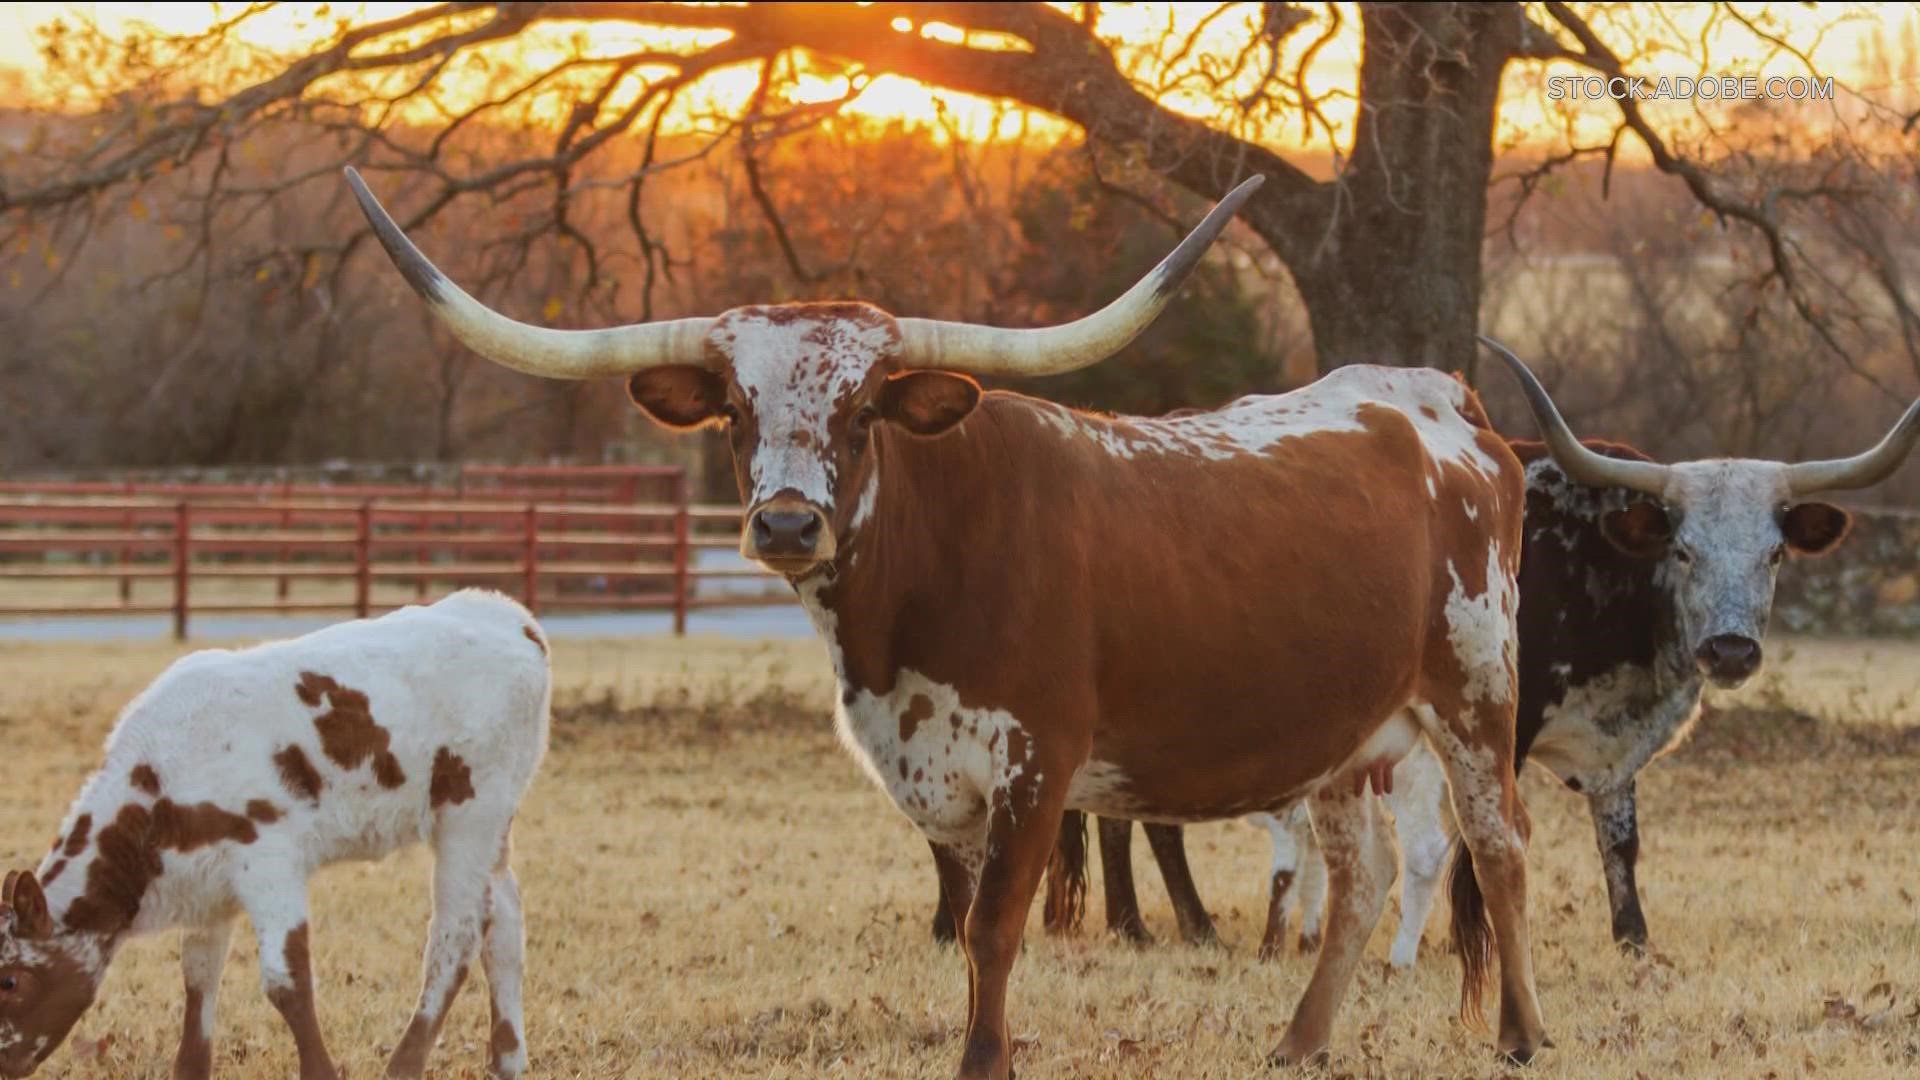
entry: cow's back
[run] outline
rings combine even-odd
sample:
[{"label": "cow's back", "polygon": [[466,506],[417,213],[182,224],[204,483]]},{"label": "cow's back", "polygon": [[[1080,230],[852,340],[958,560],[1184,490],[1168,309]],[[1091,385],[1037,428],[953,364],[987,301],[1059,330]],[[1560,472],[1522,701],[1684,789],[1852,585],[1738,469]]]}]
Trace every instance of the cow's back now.
[{"label": "cow's back", "polygon": [[[1309,784],[1353,752],[1381,722],[1420,693],[1432,649],[1457,647],[1447,636],[1465,595],[1489,610],[1489,618],[1465,631],[1499,663],[1510,639],[1521,502],[1520,468],[1467,387],[1451,377],[1424,369],[1344,368],[1293,394],[1243,399],[1209,413],[1152,421],[1092,417],[1036,402],[984,403],[987,424],[1021,434],[1056,490],[1050,526],[1016,527],[1045,573],[1030,581],[1014,570],[1009,579],[1047,594],[1044,605],[1009,601],[1031,621],[1052,622],[1049,675],[1067,683],[1087,664],[1081,692],[1098,704],[1091,750],[1096,775],[1105,767],[1132,775],[1130,811],[1146,817],[1222,816],[1269,805],[1268,794]],[[1292,751],[1277,762],[1271,750],[1277,729],[1285,729]],[[1190,814],[1158,811],[1187,804]]]}]

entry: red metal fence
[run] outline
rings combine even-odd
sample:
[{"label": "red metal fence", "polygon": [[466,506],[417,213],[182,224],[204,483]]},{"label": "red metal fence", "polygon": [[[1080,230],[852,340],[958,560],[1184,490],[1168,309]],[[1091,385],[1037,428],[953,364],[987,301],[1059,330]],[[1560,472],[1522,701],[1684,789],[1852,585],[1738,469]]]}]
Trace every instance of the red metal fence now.
[{"label": "red metal fence", "polygon": [[469,468],[453,490],[416,485],[0,483],[0,616],[171,613],[176,637],[185,637],[193,613],[351,612],[361,617],[476,583],[517,595],[532,610],[584,609],[671,610],[676,633],[683,633],[692,608],[791,602],[785,592],[702,592],[701,581],[770,578],[758,568],[697,566],[696,551],[737,544],[738,508],[692,505],[682,470],[638,467]]}]

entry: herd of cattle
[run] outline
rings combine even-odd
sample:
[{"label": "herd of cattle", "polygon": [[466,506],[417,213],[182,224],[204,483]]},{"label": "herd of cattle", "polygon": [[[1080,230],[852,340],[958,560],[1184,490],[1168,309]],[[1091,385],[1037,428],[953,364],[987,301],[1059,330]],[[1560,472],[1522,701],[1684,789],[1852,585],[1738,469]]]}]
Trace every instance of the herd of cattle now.
[{"label": "herd of cattle", "polygon": [[[893,316],[863,303],[789,304],[595,331],[541,329],[493,313],[438,273],[349,169],[351,188],[403,276],[458,339],[493,362],[551,378],[625,377],[634,404],[663,426],[724,426],[746,515],[742,553],[789,578],[827,647],[839,688],[837,729],[846,746],[928,840],[940,888],[935,933],[958,940],[970,972],[961,1077],[1011,1077],[1006,988],[1034,896],[1047,880],[1046,925],[1070,926],[1085,908],[1085,814],[1099,815],[1109,923],[1144,937],[1127,858],[1130,822],[1144,822],[1186,938],[1214,933],[1184,860],[1180,824],[1245,816],[1273,831],[1268,950],[1279,949],[1294,905],[1318,961],[1272,1061],[1323,1059],[1337,1009],[1396,878],[1397,830],[1403,917],[1391,961],[1412,964],[1448,853],[1463,1014],[1478,1019],[1486,982],[1498,977],[1498,1051],[1522,1063],[1549,1044],[1534,985],[1527,911],[1527,819],[1515,775],[1530,756],[1590,800],[1618,941],[1641,948],[1648,938],[1635,887],[1635,775],[1686,731],[1707,683],[1734,687],[1757,671],[1777,568],[1786,554],[1828,551],[1845,536],[1847,513],[1812,496],[1872,484],[1896,469],[1920,434],[1920,401],[1876,447],[1852,459],[1796,464],[1733,459],[1658,465],[1628,447],[1578,440],[1521,360],[1489,341],[1523,388],[1544,442],[1503,439],[1465,383],[1433,370],[1353,366],[1293,392],[1160,419],[1097,416],[1007,392],[983,393],[973,376],[1062,373],[1112,356],[1148,326],[1260,180],[1243,182],[1151,273],[1101,312],[1058,327],[1016,330]],[[216,992],[234,917],[244,911],[258,936],[262,987],[293,1033],[303,1080],[335,1077],[314,1013],[305,883],[318,867],[428,840],[435,851],[433,910],[419,1003],[389,1063],[389,1076],[419,1077],[476,952],[490,985],[492,1075],[517,1077],[527,1065],[520,990],[524,938],[508,828],[545,749],[550,680],[546,639],[528,612],[504,597],[469,590],[432,605],[241,652],[205,651],[180,660],[128,707],[38,869],[8,873],[0,916],[0,1076],[28,1076],[90,1006],[113,954],[129,936],[180,926],[187,1002],[175,1077],[209,1076]]]}]

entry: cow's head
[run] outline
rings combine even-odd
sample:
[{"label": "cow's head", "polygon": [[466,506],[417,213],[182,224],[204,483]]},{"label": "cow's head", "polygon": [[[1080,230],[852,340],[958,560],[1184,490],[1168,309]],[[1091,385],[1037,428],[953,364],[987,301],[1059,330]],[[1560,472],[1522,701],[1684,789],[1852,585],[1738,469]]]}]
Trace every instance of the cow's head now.
[{"label": "cow's head", "polygon": [[94,999],[99,983],[99,952],[95,941],[57,931],[38,881],[31,871],[8,872],[0,902],[0,1077],[13,1078],[27,1077],[57,1048]]},{"label": "cow's head", "polygon": [[1517,357],[1498,343],[1482,338],[1518,378],[1553,459],[1571,480],[1594,486],[1623,488],[1652,497],[1607,513],[1600,525],[1609,542],[1629,554],[1662,561],[1656,580],[1670,592],[1681,634],[1682,663],[1693,663],[1719,687],[1737,687],[1759,669],[1778,567],[1788,555],[1822,555],[1842,541],[1851,523],[1846,510],[1808,497],[1823,491],[1866,487],[1886,477],[1900,465],[1920,435],[1920,401],[1916,401],[1876,447],[1853,458],[1792,464],[1747,459],[1711,459],[1669,465],[1607,457],[1584,446],[1572,433],[1541,384]]},{"label": "cow's head", "polygon": [[1072,323],[1041,329],[1011,329],[893,316],[867,304],[835,303],[742,307],[719,315],[585,331],[543,329],[509,319],[485,307],[450,282],[410,242],[350,168],[348,181],[381,242],[403,275],[456,337],[485,357],[517,370],[555,378],[625,377],[634,402],[654,420],[676,430],[723,423],[732,442],[739,493],[748,511],[740,547],[745,556],[794,578],[825,564],[872,510],[875,430],[884,424],[914,437],[938,437],[965,419],[980,398],[974,375],[1037,375],[1072,371],[1118,352],[1152,322],[1222,229],[1264,178],[1253,176],[1231,192],[1159,266],[1105,309]]}]

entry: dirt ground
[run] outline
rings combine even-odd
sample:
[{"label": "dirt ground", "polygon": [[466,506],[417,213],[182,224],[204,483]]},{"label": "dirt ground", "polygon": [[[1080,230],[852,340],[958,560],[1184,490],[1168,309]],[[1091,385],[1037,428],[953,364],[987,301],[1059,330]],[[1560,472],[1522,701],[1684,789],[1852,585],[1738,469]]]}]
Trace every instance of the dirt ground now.
[{"label": "dirt ground", "polygon": [[[944,1077],[956,1066],[965,1011],[963,960],[928,939],[934,882],[925,844],[859,771],[831,733],[823,652],[815,642],[555,641],[559,688],[552,750],[519,818],[515,849],[529,919],[528,1016],[532,1076]],[[1643,777],[1641,881],[1656,952],[1631,960],[1611,947],[1602,882],[1582,801],[1531,769],[1523,788],[1536,826],[1529,860],[1536,963],[1549,1030],[1557,1043],[1529,1074],[1577,1077],[1914,1077],[1920,1068],[1920,647],[1773,641],[1768,675],[1715,707],[1692,742]],[[1160,945],[1136,951],[1101,936],[1098,898],[1080,938],[1043,938],[1036,911],[1010,996],[1022,1077],[1257,1076],[1309,973],[1310,958],[1254,959],[1264,914],[1265,834],[1232,821],[1188,830],[1196,877],[1229,945],[1224,951],[1175,945],[1172,915],[1137,831],[1141,896]],[[120,706],[180,651],[169,643],[0,646],[0,723],[8,760],[0,798],[0,846],[8,867],[32,865],[90,769]],[[418,849],[380,863],[335,867],[315,880],[313,945],[325,1034],[348,1077],[377,1077],[412,1008],[428,912],[428,854]],[[1335,1029],[1333,1074],[1404,1077],[1500,1075],[1487,1036],[1455,1021],[1458,970],[1446,950],[1442,901],[1415,971],[1390,978],[1383,970],[1390,910]],[[121,953],[99,1001],[41,1075],[104,1078],[168,1076],[181,1011],[176,934],[136,941]],[[259,990],[250,941],[241,933],[225,977],[216,1059],[219,1076],[290,1076],[292,1043]],[[430,1069],[436,1077],[484,1076],[486,1004],[477,975],[460,998]]]}]

